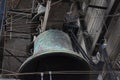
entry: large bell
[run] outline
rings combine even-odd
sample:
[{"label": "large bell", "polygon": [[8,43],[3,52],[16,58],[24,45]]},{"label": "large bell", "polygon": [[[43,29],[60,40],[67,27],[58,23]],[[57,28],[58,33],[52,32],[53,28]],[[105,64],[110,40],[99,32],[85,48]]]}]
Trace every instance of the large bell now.
[{"label": "large bell", "polygon": [[[77,53],[73,52],[71,42],[69,36],[65,33],[61,31],[57,30],[49,30],[44,32],[38,36],[34,43],[34,54],[23,63],[19,70],[20,73],[27,73],[42,72],[46,72],[43,77],[44,80],[50,80],[50,76],[51,75],[47,74],[50,70],[52,77],[52,79],[55,80],[89,80],[89,72],[88,74],[84,74],[80,73],[81,74],[76,74],[75,71],[83,71],[81,72],[87,71],[87,73],[90,69],[89,66],[85,60],[79,55]],[[40,80],[42,78],[40,74],[28,74],[30,75],[25,75],[19,76],[20,79],[25,80]],[[73,72],[71,71],[75,72],[70,74],[68,73],[66,73],[66,74],[63,71]],[[59,74],[58,72],[63,72]],[[51,73],[54,72],[53,74]]]}]

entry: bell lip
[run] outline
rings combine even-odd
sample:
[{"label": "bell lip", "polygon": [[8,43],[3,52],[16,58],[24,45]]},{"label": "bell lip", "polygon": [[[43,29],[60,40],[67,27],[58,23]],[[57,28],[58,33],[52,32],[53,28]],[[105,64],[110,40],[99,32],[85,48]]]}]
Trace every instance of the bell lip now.
[{"label": "bell lip", "polygon": [[38,53],[33,55],[26,60],[25,59],[25,63],[24,61],[23,63],[18,70],[19,73],[23,73],[21,72],[23,71],[25,66],[30,62],[36,58],[43,56],[47,54],[54,54],[58,53],[61,54],[62,53],[63,54],[64,52],[64,55],[67,54],[70,56],[72,56],[82,61],[83,61],[87,62],[84,64],[87,64],[90,71],[89,63],[88,65],[87,61],[83,58],[81,57],[83,56],[81,56],[75,52],[71,51],[65,51],[53,50],[55,51],[51,51],[42,53]]}]

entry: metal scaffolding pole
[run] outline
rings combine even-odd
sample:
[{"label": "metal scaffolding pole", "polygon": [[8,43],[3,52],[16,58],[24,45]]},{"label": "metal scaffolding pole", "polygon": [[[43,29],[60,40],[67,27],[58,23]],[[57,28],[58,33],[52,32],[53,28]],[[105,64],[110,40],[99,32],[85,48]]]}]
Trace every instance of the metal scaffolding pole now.
[{"label": "metal scaffolding pole", "polygon": [[[1,0],[0,11],[0,68],[2,68],[2,64],[3,56],[4,47],[3,49],[4,45],[4,39],[2,35],[3,33],[3,27],[5,16],[5,10],[6,4],[6,0]],[[0,72],[1,74],[1,70]]]}]

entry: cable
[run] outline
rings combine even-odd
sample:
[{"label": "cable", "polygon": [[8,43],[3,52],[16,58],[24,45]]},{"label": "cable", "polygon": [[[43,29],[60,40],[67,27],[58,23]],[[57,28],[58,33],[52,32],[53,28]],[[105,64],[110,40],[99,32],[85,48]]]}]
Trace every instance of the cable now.
[{"label": "cable", "polygon": [[77,39],[72,31],[70,31],[70,35],[72,40],[77,47],[79,51],[80,51],[82,55],[88,62],[88,64],[89,64],[95,68],[95,63],[90,59],[86,53],[79,44],[79,41],[78,43]]}]

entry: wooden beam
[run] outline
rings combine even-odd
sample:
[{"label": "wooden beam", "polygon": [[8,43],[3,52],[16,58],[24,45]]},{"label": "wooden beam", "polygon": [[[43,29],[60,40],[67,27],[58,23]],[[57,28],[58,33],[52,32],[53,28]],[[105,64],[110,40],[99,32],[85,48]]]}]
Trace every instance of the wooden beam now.
[{"label": "wooden beam", "polygon": [[49,14],[51,3],[51,2],[52,1],[48,0],[47,3],[45,14],[44,19],[42,26],[42,32],[46,30],[46,27]]}]

